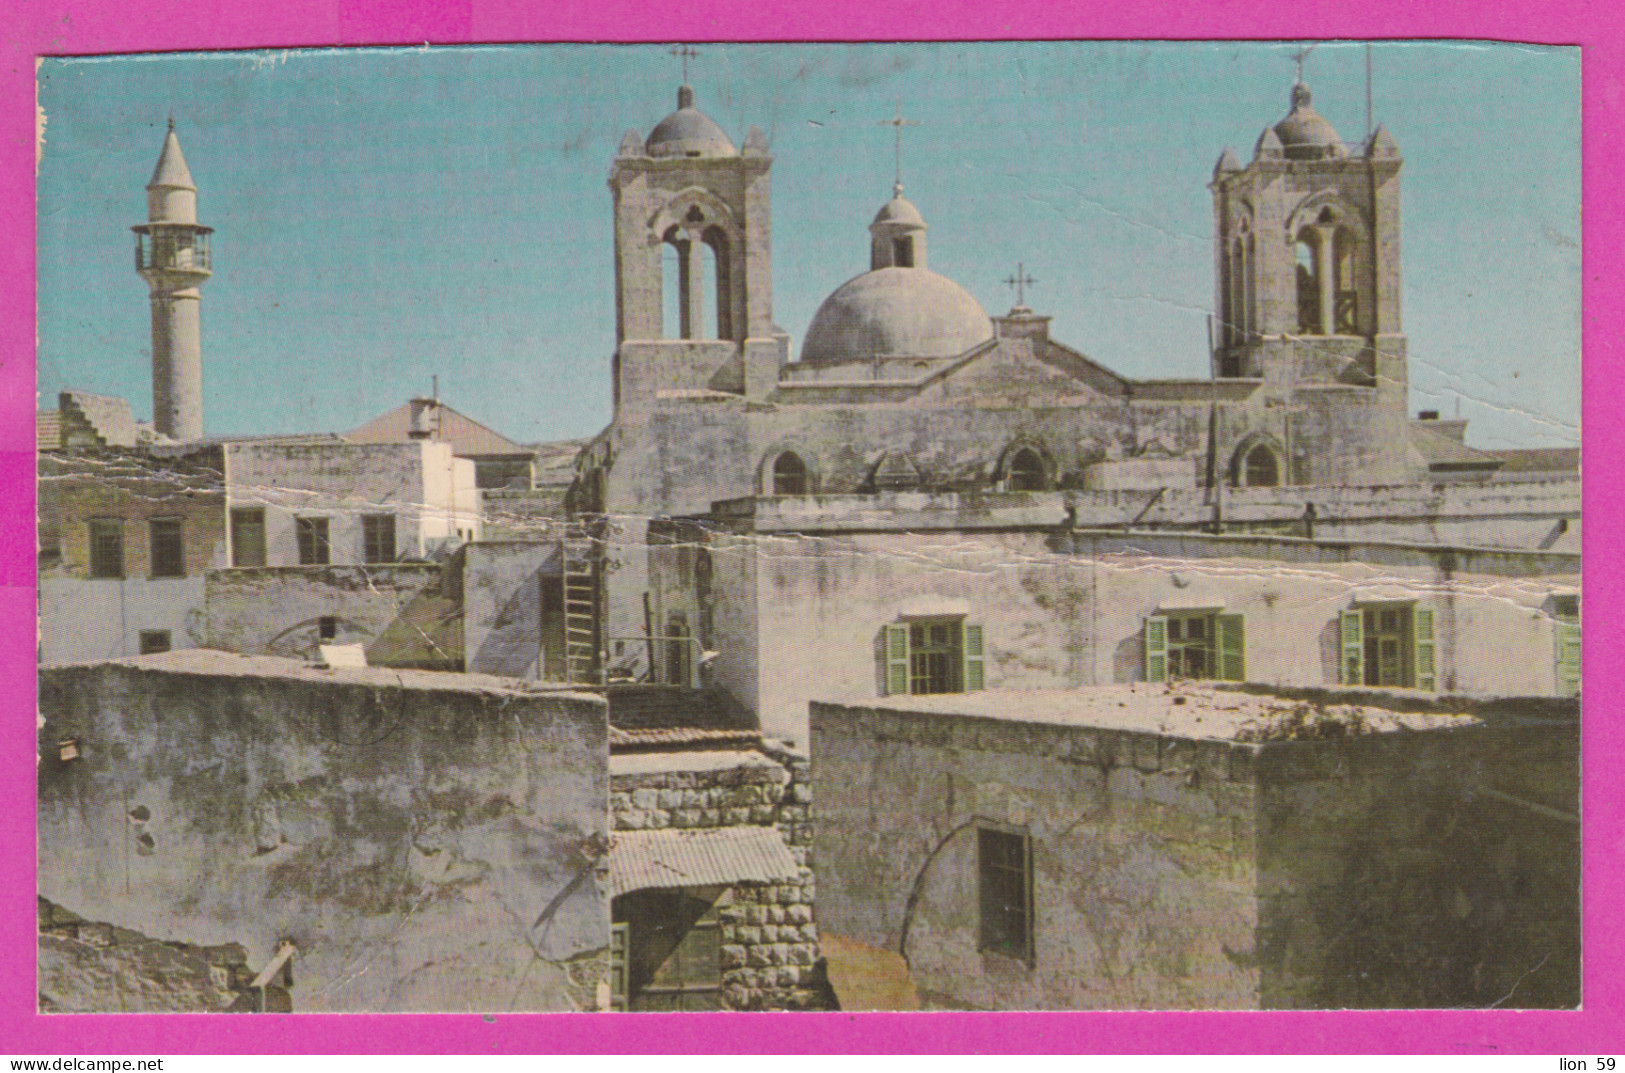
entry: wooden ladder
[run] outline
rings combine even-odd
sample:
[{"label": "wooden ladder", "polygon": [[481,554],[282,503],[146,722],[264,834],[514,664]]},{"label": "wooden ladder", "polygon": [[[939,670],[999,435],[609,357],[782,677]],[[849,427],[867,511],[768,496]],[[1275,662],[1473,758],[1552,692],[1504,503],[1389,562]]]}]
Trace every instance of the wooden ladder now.
[{"label": "wooden ladder", "polygon": [[567,681],[576,684],[601,684],[602,669],[599,654],[598,542],[589,523],[571,522],[566,527],[563,545],[563,581],[565,664]]}]

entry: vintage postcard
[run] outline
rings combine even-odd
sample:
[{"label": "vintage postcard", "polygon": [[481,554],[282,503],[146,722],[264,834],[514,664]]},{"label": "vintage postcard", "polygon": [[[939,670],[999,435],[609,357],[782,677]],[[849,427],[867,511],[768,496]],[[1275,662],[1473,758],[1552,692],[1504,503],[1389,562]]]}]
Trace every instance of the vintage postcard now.
[{"label": "vintage postcard", "polygon": [[538,45],[47,57],[37,67],[38,1007],[49,1013],[1573,1009],[1580,1005],[1580,56],[1577,48],[1478,42],[1015,42],[891,44]]}]

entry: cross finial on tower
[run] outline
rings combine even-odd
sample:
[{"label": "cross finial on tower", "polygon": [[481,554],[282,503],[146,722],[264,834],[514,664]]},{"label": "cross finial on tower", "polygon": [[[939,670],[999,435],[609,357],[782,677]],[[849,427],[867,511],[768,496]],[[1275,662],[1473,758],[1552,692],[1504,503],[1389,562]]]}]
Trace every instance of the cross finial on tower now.
[{"label": "cross finial on tower", "polygon": [[1312,44],[1298,49],[1293,55],[1296,69],[1295,84],[1304,84],[1303,71],[1305,61],[1318,45]]},{"label": "cross finial on tower", "polygon": [[687,84],[689,80],[688,75],[688,62],[691,57],[696,57],[700,54],[695,49],[685,44],[674,46],[667,50],[669,54],[681,58],[683,73],[683,84]]},{"label": "cross finial on tower", "polygon": [[1023,311],[1027,309],[1025,301],[1025,288],[1037,282],[1034,278],[1025,272],[1023,263],[1018,262],[1018,268],[1015,274],[1007,278],[1004,282],[1016,291],[1016,309]]},{"label": "cross finial on tower", "polygon": [[896,113],[894,118],[877,121],[879,125],[890,125],[894,127],[895,133],[895,167],[894,196],[900,196],[903,189],[901,178],[901,136],[903,128],[907,126],[920,125],[920,121],[904,119],[901,106],[901,96],[897,100]]},{"label": "cross finial on tower", "polygon": [[171,108],[168,114],[168,132],[174,132],[175,123],[173,109]]}]

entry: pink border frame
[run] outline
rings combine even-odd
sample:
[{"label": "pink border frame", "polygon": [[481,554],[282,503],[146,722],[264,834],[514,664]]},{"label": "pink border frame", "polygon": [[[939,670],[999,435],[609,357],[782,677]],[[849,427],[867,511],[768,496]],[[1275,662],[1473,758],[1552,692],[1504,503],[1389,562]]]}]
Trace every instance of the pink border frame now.
[{"label": "pink border frame", "polygon": [[1625,378],[1612,373],[1622,349],[1625,180],[1622,109],[1625,104],[1625,10],[1579,0],[1520,0],[1492,5],[1385,0],[1187,0],[1179,5],[989,3],[985,0],[939,0],[931,4],[838,0],[822,5],[709,0],[667,5],[621,0],[544,7],[524,0],[283,0],[249,5],[223,0],[10,0],[0,74],[0,154],[5,182],[0,208],[0,333],[0,667],[4,667],[0,775],[14,802],[30,802],[0,816],[0,859],[10,863],[0,894],[0,948],[9,953],[0,983],[0,1051],[53,1055],[267,1052],[845,1052],[1526,1053],[1607,1054],[1621,1039],[1625,916],[1619,912],[1625,821],[1622,677],[1608,658],[1625,638],[1615,615],[1588,614],[1585,749],[1585,1009],[1579,1012],[908,1014],[524,1015],[181,1016],[34,1014],[33,812],[34,576],[31,523],[33,459],[33,58],[38,54],[80,54],[225,48],[493,43],[539,40],[727,40],[980,38],[1475,38],[1583,45],[1584,295],[1587,607],[1613,609],[1625,605],[1625,573],[1615,575],[1611,537],[1625,533],[1625,498],[1609,478],[1625,475],[1625,427],[1603,409]]}]

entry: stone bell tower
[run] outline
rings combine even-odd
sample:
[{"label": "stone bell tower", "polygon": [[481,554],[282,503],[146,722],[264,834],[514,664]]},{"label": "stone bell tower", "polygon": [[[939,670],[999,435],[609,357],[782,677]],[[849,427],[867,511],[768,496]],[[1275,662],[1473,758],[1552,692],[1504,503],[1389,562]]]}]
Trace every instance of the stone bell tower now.
[{"label": "stone bell tower", "polygon": [[197,191],[183,155],[171,120],[157,165],[147,188],[148,222],[132,228],[136,235],[136,270],[150,284],[154,423],[157,431],[178,441],[195,441],[203,436],[200,312],[200,285],[211,276],[209,237],[214,229],[197,223]]},{"label": "stone bell tower", "polygon": [[[1295,414],[1272,432],[1285,454],[1286,482],[1404,479],[1407,472],[1403,451],[1408,390],[1407,345],[1401,323],[1400,154],[1393,136],[1379,124],[1363,144],[1349,145],[1314,108],[1310,88],[1300,80],[1293,85],[1289,115],[1260,134],[1251,162],[1243,166],[1228,147],[1217,162],[1210,185],[1214,211],[1216,306],[1213,371],[1218,378],[1262,380],[1262,398]],[[1332,436],[1342,436],[1346,447],[1332,448]],[[1312,445],[1317,435],[1327,438],[1318,450]]]},{"label": "stone bell tower", "polygon": [[[630,130],[621,143],[608,180],[614,203],[617,350],[615,379],[617,415],[635,418],[659,391],[709,389],[756,396],[773,390],[786,344],[772,320],[771,241],[769,170],[772,164],[763,135],[753,126],[739,150],[720,126],[694,106],[694,90],[686,83],[678,89],[677,107],[644,138]],[[665,315],[674,303],[676,316]]]},{"label": "stone bell tower", "polygon": [[[1347,383],[1373,383],[1384,374],[1404,378],[1404,340],[1400,323],[1400,285],[1399,152],[1393,137],[1379,125],[1364,145],[1347,147],[1331,124],[1314,110],[1309,88],[1300,81],[1293,88],[1289,115],[1260,134],[1252,161],[1244,168],[1228,148],[1220,158],[1210,185],[1214,197],[1217,300],[1216,374],[1222,377],[1269,377],[1279,356],[1267,353],[1276,342],[1288,337],[1311,341],[1317,357],[1300,362],[1296,377]],[[1386,357],[1398,358],[1398,366],[1383,369]]]}]

